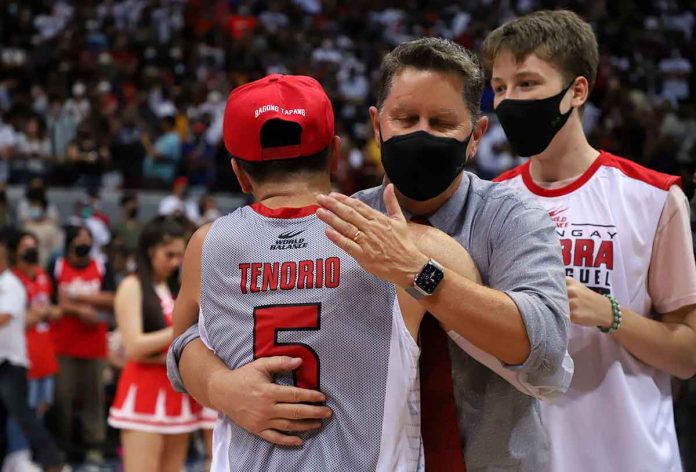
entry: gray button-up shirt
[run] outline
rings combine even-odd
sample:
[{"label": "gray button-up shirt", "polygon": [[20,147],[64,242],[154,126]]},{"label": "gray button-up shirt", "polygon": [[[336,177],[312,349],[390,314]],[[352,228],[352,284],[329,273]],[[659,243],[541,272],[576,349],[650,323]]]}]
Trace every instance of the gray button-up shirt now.
[{"label": "gray button-up shirt", "polygon": [[[552,222],[542,207],[530,198],[508,187],[482,180],[472,174],[464,173],[461,184],[455,194],[429,218],[431,224],[456,239],[470,254],[478,267],[484,284],[507,294],[516,304],[524,320],[531,346],[531,353],[523,365],[506,367],[495,360],[484,365],[451,342],[450,347],[456,401],[460,427],[468,471],[544,471],[548,460],[548,444],[540,421],[538,398],[550,398],[566,390],[572,376],[572,362],[567,354],[567,336],[569,316],[564,273],[559,242]],[[178,359],[186,344],[199,335],[195,324],[172,344],[168,357],[168,372],[173,385],[181,392],[184,388],[177,367]],[[360,192],[354,196],[384,213],[383,187],[377,187]]]},{"label": "gray button-up shirt", "polygon": [[[523,318],[532,350],[524,364],[517,366],[484,366],[450,341],[455,397],[459,414],[459,427],[465,449],[465,457],[468,471],[544,471],[548,460],[548,445],[541,422],[537,397],[548,399],[565,391],[570,383],[573,370],[572,360],[567,353],[569,313],[564,271],[558,238],[552,221],[538,203],[514,189],[484,180],[465,172],[459,188],[447,202],[428,218],[430,224],[452,236],[468,251],[478,267],[484,284],[507,294],[516,304]],[[384,213],[383,186],[359,192],[355,197]]]}]

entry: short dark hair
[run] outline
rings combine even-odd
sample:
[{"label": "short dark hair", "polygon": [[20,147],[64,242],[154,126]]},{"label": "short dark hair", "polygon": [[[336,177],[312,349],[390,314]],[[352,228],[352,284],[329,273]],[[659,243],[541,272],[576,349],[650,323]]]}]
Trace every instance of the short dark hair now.
[{"label": "short dark hair", "polygon": [[484,76],[476,56],[462,46],[450,40],[441,38],[427,37],[406,42],[399,45],[386,55],[383,59],[380,70],[381,78],[377,101],[377,108],[381,109],[386,98],[389,94],[394,76],[404,68],[411,67],[421,70],[430,70],[455,73],[461,77],[463,82],[463,99],[474,121],[480,116],[480,107],[484,84]]},{"label": "short dark hair", "polygon": [[247,161],[241,159],[235,158],[240,167],[256,182],[261,183],[273,180],[287,181],[301,173],[320,173],[327,172],[329,168],[329,158],[331,149],[328,147],[318,153],[308,156],[304,156],[288,159],[281,159],[257,162]]},{"label": "short dark hair", "polygon": [[10,232],[6,242],[6,246],[8,250],[8,258],[11,265],[16,265],[17,263],[16,253],[21,241],[26,237],[31,237],[38,244],[38,239],[34,233],[28,231],[22,230]]},{"label": "short dark hair", "polygon": [[64,251],[66,256],[68,255],[71,244],[80,234],[83,230],[86,231],[90,238],[93,239],[91,231],[85,226],[74,225],[70,225],[65,228],[65,236]]},{"label": "short dark hair", "polygon": [[[312,155],[289,158],[260,161],[247,161],[233,156],[244,171],[255,181],[259,183],[271,180],[285,181],[301,173],[320,173],[327,172],[329,168],[329,158],[332,147],[328,146],[326,148]],[[259,137],[261,148],[270,150],[277,147],[296,146],[301,145],[303,129],[298,123],[277,119],[271,119],[263,125]]]},{"label": "short dark hair", "polygon": [[595,81],[599,59],[598,44],[591,26],[575,13],[567,10],[544,10],[517,18],[495,29],[484,40],[481,52],[482,60],[486,71],[490,73],[494,62],[500,51],[510,51],[518,61],[523,61],[529,54],[535,54],[544,60],[556,66],[564,76],[565,82],[569,82],[579,76],[586,77],[591,91]]}]

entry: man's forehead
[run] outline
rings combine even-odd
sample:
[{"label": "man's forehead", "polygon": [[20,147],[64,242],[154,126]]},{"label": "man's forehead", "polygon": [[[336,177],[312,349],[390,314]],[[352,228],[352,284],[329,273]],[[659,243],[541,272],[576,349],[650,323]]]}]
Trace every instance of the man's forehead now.
[{"label": "man's forehead", "polygon": [[[393,106],[390,110],[394,113],[404,113],[415,112],[419,108],[421,108],[421,102],[426,102],[425,105],[427,105],[427,100],[416,103],[414,101],[408,100],[408,96],[402,99],[396,98]],[[446,116],[444,115],[458,116],[459,112],[456,108],[450,106],[446,107],[436,105],[428,107],[430,112],[436,114]]]},{"label": "man's forehead", "polygon": [[464,86],[462,78],[454,72],[445,72],[436,70],[418,69],[411,67],[406,67],[394,74],[385,103],[390,110],[401,111],[426,108],[430,111],[446,114],[459,114],[461,108],[466,108],[463,97],[462,90]]},{"label": "man's forehead", "polygon": [[491,80],[495,80],[503,76],[512,76],[516,77],[533,75],[545,77],[552,71],[560,73],[553,63],[543,59],[533,52],[521,57],[516,57],[510,50],[504,50],[497,55],[493,63]]}]

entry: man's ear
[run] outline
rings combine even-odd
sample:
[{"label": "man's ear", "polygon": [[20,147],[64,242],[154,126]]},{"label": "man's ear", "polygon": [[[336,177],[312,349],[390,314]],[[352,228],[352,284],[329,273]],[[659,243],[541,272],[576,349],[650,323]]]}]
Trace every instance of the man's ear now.
[{"label": "man's ear", "polygon": [[332,174],[337,172],[340,156],[341,145],[342,139],[338,136],[334,136],[330,145],[330,154],[329,158],[330,170]]},{"label": "man's ear", "polygon": [[472,159],[476,154],[479,145],[481,141],[482,137],[485,133],[487,129],[489,121],[487,116],[481,116],[477,122],[467,149],[467,161]]},{"label": "man's ear", "polygon": [[381,144],[380,135],[379,110],[375,106],[371,106],[369,109],[370,118],[372,123],[374,139],[379,149]]},{"label": "man's ear", "polygon": [[242,192],[248,194],[252,193],[252,186],[251,181],[249,177],[242,169],[233,157],[231,160],[231,166],[241,188]]},{"label": "man's ear", "polygon": [[578,76],[571,87],[572,97],[571,102],[571,106],[578,109],[588,101],[590,91],[588,79],[582,76]]}]

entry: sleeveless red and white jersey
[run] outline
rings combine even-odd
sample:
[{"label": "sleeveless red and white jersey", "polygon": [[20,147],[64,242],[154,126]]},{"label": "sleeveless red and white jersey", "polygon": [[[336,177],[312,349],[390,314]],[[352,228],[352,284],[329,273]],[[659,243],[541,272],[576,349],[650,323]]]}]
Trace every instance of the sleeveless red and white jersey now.
[{"label": "sleeveless red and white jersey", "polygon": [[[568,350],[575,363],[575,372],[569,391],[554,403],[541,402],[542,417],[552,445],[551,470],[567,472],[604,471],[680,471],[681,467],[673,417],[670,375],[649,366],[634,357],[609,335],[601,332],[595,327],[571,325]],[[612,294],[622,306],[648,317],[653,316],[653,304],[648,289],[648,276],[656,230],[670,187],[679,183],[679,178],[649,170],[628,160],[602,152],[585,173],[570,185],[556,189],[544,189],[533,182],[529,172],[530,161],[501,175],[497,180],[529,192],[545,206],[556,225],[567,274],[598,292]]]},{"label": "sleeveless red and white jersey", "polygon": [[[100,316],[105,320],[94,323],[87,323],[81,320],[77,316],[67,315],[52,323],[51,330],[55,347],[56,353],[61,356],[91,359],[98,358],[105,358],[107,353],[107,312]],[[56,260],[54,271],[54,276],[56,283],[55,288],[57,292],[64,291],[70,294],[78,294],[87,295],[99,293],[102,289],[103,282],[105,275],[105,267],[98,259],[91,259],[86,267],[75,267],[68,263],[67,259],[61,257]]]},{"label": "sleeveless red and white jersey", "polygon": [[334,414],[319,431],[303,435],[304,445],[298,448],[277,447],[252,435],[225,418],[219,420],[214,431],[213,471],[408,471],[423,470],[417,364],[419,349],[404,325],[393,286],[370,275],[325,236],[325,225],[315,216],[316,206],[293,209],[269,209],[257,203],[240,209],[214,222],[205,239],[202,256],[201,303],[199,326],[202,340],[231,368],[240,367],[257,358],[271,356],[289,356],[303,358],[302,366],[293,373],[277,376],[275,382],[323,391]]},{"label": "sleeveless red and white jersey", "polygon": [[[26,335],[27,351],[30,364],[28,378],[32,380],[54,375],[58,372],[58,365],[49,322],[41,321],[26,329]],[[28,304],[47,305],[51,303],[52,287],[50,277],[42,268],[38,268],[34,278],[14,267],[13,272],[25,287],[28,299]]]}]

